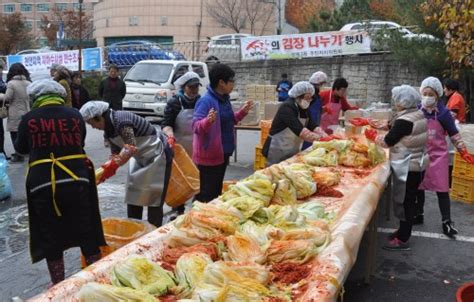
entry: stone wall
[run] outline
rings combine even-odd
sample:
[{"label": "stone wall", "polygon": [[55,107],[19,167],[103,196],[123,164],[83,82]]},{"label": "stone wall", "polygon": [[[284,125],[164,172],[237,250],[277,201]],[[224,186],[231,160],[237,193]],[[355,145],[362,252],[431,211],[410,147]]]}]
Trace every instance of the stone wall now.
[{"label": "stone wall", "polygon": [[250,62],[239,62],[228,64],[236,71],[236,89],[242,97],[245,97],[245,85],[250,84],[276,84],[280,79],[281,73],[287,73],[290,80],[294,83],[301,80],[308,80],[312,73],[319,70],[323,71],[329,76],[330,85],[336,77],[343,77],[347,79],[349,83],[348,96],[351,99],[364,99],[373,102],[381,101],[389,103],[392,87],[403,84],[408,84],[414,86],[419,86],[426,75],[420,73],[412,67],[396,62],[390,54],[372,54],[370,55],[347,56],[339,57],[298,59],[284,60],[274,60]]}]

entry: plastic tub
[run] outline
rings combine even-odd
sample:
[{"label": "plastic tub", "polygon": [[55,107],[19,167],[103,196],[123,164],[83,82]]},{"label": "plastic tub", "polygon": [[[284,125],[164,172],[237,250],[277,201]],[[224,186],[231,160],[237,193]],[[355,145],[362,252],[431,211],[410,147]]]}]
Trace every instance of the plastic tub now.
[{"label": "plastic tub", "polygon": [[473,302],[474,300],[474,282],[469,282],[471,283],[467,283],[462,286],[457,290],[456,297],[457,302]]},{"label": "plastic tub", "polygon": [[165,200],[166,204],[172,207],[176,207],[181,205],[199,192],[200,188],[200,184],[199,171],[185,150],[180,144],[176,144],[174,150],[174,159],[173,159],[171,175]]}]

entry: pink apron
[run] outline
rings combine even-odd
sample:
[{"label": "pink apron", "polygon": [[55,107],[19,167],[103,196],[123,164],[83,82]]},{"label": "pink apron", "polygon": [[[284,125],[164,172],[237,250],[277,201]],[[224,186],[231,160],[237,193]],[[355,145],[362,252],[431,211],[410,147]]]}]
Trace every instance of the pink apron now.
[{"label": "pink apron", "polygon": [[427,123],[428,137],[427,150],[430,162],[425,172],[423,181],[418,189],[436,192],[449,192],[449,156],[448,149],[445,137],[445,130],[435,116],[435,119],[428,119]]},{"label": "pink apron", "polygon": [[329,96],[329,101],[328,105],[326,105],[331,111],[331,113],[327,113],[325,112],[323,113],[321,118],[320,127],[328,134],[332,134],[332,130],[327,127],[334,125],[339,125],[339,116],[341,108],[342,107],[340,102],[336,103],[332,102],[332,90]]}]

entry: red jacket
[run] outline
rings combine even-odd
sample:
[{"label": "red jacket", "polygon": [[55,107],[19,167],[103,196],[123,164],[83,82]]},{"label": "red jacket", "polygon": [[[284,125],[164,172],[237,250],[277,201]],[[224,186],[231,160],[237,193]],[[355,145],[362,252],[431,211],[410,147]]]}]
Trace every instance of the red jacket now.
[{"label": "red jacket", "polygon": [[340,100],[341,105],[341,109],[344,111],[351,110],[356,110],[359,108],[358,107],[350,105],[345,97],[337,97],[334,93],[330,93],[333,91],[331,90],[326,90],[319,93],[322,101],[322,105],[323,107],[327,105],[330,101],[329,98],[331,94],[331,102],[338,103]]}]

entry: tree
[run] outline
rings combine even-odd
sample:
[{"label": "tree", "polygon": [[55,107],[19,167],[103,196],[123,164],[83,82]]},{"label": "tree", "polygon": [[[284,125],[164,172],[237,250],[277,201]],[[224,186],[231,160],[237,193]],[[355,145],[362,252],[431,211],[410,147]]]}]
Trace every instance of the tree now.
[{"label": "tree", "polygon": [[244,6],[244,1],[240,0],[212,0],[206,4],[207,10],[210,16],[223,26],[233,29],[237,34],[245,27],[246,23],[246,17]]},{"label": "tree", "polygon": [[0,53],[7,55],[13,53],[22,49],[31,47],[31,43],[32,39],[30,34],[31,29],[27,26],[25,21],[20,13],[15,13],[11,14],[6,14],[4,15],[0,14]]},{"label": "tree", "polygon": [[[59,10],[55,7],[52,12],[51,17],[44,15],[41,21],[41,28],[45,36],[48,40],[48,44],[51,46],[54,46],[56,42],[56,33],[58,32],[60,24],[62,23],[64,27],[65,38],[73,40],[80,40],[79,27],[80,21],[78,12],[73,10]],[[83,11],[81,16],[82,22],[82,39],[86,40],[92,38],[93,28],[92,15],[87,14]]]},{"label": "tree", "polygon": [[450,67],[452,76],[459,77],[461,70],[465,68],[472,70],[474,59],[473,51],[474,47],[474,40],[472,34],[474,26],[474,2],[469,0],[465,1],[457,1],[429,0],[422,3],[422,9],[425,14],[425,21],[429,24],[435,24],[444,35],[445,47],[448,55],[447,62]]},{"label": "tree", "polygon": [[259,34],[262,35],[275,12],[274,9],[275,3],[269,1],[259,0],[210,0],[205,4],[209,15],[221,25],[231,29],[237,33],[241,32],[248,24],[251,34],[255,35]]}]

